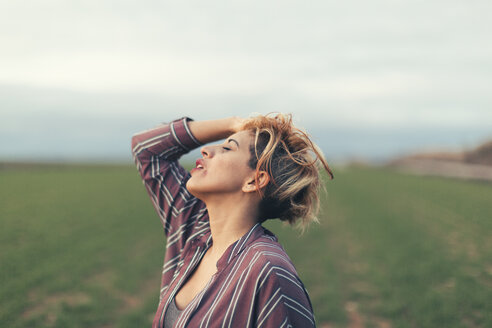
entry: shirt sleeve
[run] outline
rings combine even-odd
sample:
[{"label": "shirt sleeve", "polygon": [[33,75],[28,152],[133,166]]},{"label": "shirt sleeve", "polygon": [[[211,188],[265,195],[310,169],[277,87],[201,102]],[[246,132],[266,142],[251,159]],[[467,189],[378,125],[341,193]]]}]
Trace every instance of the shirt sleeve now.
[{"label": "shirt sleeve", "polygon": [[187,122],[194,120],[188,117],[183,117],[168,123],[162,123],[150,129],[134,134],[131,140],[131,145],[133,158],[154,207],[163,225],[166,238],[172,237],[181,242],[183,248],[186,234],[204,211],[205,205],[202,201],[190,194],[186,188],[186,182],[192,176],[179,164],[178,159],[185,154],[203,144],[192,135]]},{"label": "shirt sleeve", "polygon": [[255,303],[255,327],[316,327],[312,305],[307,292],[302,282],[290,271],[280,266],[269,264],[263,272],[262,276],[259,280],[258,290]]}]

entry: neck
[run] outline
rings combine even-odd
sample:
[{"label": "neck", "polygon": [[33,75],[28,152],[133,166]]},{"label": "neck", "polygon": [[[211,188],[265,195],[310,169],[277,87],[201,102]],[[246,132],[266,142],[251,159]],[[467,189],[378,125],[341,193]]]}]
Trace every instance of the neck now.
[{"label": "neck", "polygon": [[217,261],[223,254],[228,247],[247,233],[258,221],[257,202],[253,199],[244,195],[221,195],[215,198],[209,199],[206,202],[209,218],[211,233],[213,242],[210,251],[211,257]]}]

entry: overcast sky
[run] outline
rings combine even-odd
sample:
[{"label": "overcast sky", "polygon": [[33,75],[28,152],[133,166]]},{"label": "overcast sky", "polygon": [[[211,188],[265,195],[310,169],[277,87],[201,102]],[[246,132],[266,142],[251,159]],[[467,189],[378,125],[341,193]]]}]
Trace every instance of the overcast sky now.
[{"label": "overcast sky", "polygon": [[123,0],[73,1],[0,1],[0,139],[0,159],[110,159],[128,161],[130,134],[182,116],[190,116],[197,120],[278,111],[293,113],[295,123],[309,131],[329,157],[339,159],[357,156],[382,158],[426,148],[459,149],[472,146],[492,137],[492,40],[492,1],[419,1],[415,0],[381,1],[348,0],[344,1],[127,1]]}]

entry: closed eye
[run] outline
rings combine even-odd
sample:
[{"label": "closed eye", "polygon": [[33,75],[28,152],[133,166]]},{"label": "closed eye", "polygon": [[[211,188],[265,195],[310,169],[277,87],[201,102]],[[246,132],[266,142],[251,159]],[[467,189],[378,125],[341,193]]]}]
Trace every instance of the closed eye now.
[{"label": "closed eye", "polygon": [[227,150],[231,150],[231,149],[227,147],[223,147],[223,149]]}]

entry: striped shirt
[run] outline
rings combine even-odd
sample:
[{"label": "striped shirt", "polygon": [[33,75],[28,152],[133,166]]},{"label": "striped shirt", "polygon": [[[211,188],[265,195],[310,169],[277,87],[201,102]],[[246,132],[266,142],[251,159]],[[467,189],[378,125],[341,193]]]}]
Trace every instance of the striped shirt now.
[{"label": "striped shirt", "polygon": [[[175,327],[315,327],[315,320],[312,306],[308,293],[298,275],[292,262],[274,234],[257,222],[245,235],[229,246],[216,264],[217,270],[205,286],[183,310],[174,323]],[[202,145],[193,135],[187,125],[191,118],[185,116],[168,123],[162,123],[150,129],[134,134],[131,141],[133,158],[152,203],[162,223],[166,239],[166,249],[163,266],[158,307],[151,327],[163,327],[165,313],[177,292],[182,287],[212,243],[212,239],[207,209],[204,203],[189,193],[185,186],[191,175],[178,163],[178,159],[184,154]]]}]

